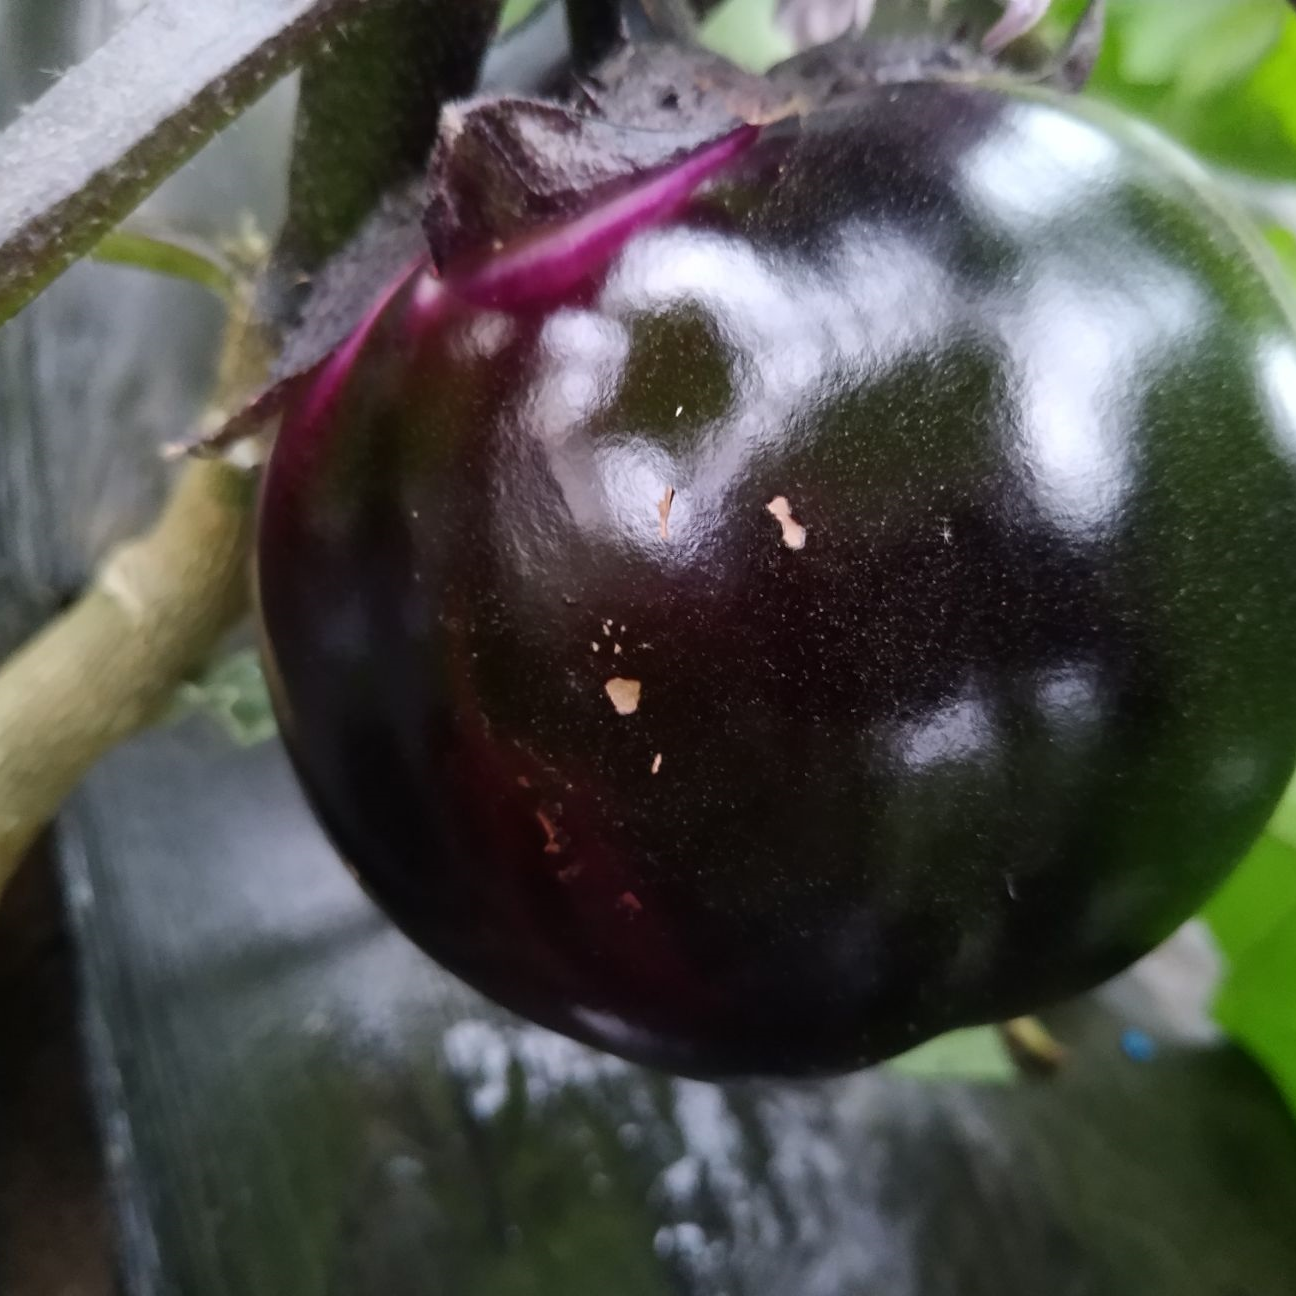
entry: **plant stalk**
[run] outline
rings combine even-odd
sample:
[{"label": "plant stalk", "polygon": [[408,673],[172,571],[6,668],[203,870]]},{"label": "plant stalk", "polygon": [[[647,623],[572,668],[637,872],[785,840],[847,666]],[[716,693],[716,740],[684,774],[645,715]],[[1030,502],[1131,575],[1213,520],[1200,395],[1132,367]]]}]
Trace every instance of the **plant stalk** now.
[{"label": "plant stalk", "polygon": [[[80,599],[0,665],[0,895],[38,835],[96,759],[159,717],[179,686],[203,662],[247,608],[255,488],[247,473],[219,461],[193,461],[183,469],[153,530],[111,552]],[[268,348],[244,295],[230,317],[215,393],[216,403],[231,408],[266,376]]]}]

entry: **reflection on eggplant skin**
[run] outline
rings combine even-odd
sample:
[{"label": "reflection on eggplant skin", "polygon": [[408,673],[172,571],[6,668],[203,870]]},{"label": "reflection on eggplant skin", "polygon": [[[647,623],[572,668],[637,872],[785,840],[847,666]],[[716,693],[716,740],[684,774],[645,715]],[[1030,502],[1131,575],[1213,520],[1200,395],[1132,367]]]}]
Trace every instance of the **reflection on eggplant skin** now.
[{"label": "reflection on eggplant skin", "polygon": [[1296,464],[1296,344],[1290,335],[1275,334],[1265,340],[1259,351],[1259,380],[1262,399],[1268,409],[1274,428],[1276,448],[1290,460]]},{"label": "reflection on eggplant skin", "polygon": [[697,1074],[830,1071],[881,1058],[936,1030],[1033,1008],[1110,975],[1189,915],[1261,826],[1290,770],[1296,736],[1294,325],[1242,235],[1198,190],[1195,170],[1162,145],[1049,96],[915,85],[864,96],[848,110],[774,128],[677,218],[639,233],[562,305],[526,313],[450,313],[416,353],[366,352],[328,429],[287,427],[270,467],[260,559],[266,629],[298,768],[324,823],[377,897],[420,945],[481,989],[540,1021],[629,1056]]}]

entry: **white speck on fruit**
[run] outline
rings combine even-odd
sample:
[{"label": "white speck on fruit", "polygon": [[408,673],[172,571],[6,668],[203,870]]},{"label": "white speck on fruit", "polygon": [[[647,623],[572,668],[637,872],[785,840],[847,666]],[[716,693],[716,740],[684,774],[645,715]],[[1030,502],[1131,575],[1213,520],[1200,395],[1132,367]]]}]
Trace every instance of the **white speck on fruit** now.
[{"label": "white speck on fruit", "polygon": [[613,648],[614,655],[621,655],[623,651],[622,646],[618,643],[614,643]]},{"label": "white speck on fruit", "polygon": [[602,623],[603,633],[605,637],[611,637],[612,629],[612,620],[607,620]]},{"label": "white speck on fruit", "polygon": [[790,549],[799,550],[805,547],[806,539],[806,528],[793,518],[788,500],[785,496],[780,495],[775,497],[767,504],[766,509],[779,523],[782,530],[783,543]]},{"label": "white speck on fruit", "polygon": [[654,776],[659,773],[662,766],[663,758],[662,753],[657,753],[654,758],[651,767],[651,772]]},{"label": "white speck on fruit", "polygon": [[617,677],[613,677],[606,682],[604,688],[617,713],[621,715],[629,715],[635,713],[639,707],[642,689],[641,681]]},{"label": "white speck on fruit", "polygon": [[682,414],[684,408],[682,404],[677,407],[675,413],[675,417],[678,419]]},{"label": "white speck on fruit", "polygon": [[597,653],[600,649],[601,646],[598,641],[591,641],[590,646],[591,650]]}]

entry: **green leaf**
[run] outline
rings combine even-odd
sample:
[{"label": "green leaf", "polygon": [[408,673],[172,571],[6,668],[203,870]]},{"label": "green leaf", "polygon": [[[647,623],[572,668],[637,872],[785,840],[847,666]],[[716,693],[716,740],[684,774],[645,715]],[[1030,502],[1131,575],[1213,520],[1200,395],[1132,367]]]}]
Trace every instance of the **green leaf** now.
[{"label": "green leaf", "polygon": [[[1296,780],[1292,781],[1269,822],[1268,831],[1294,849],[1296,849]],[[1296,249],[1296,238],[1288,234],[1288,244]]]},{"label": "green leaf", "polygon": [[1017,1070],[1005,1046],[999,1031],[994,1027],[984,1026],[953,1031],[929,1041],[891,1061],[887,1067],[897,1074],[919,1080],[958,1080],[968,1082],[1002,1084],[1016,1079]]},{"label": "green leaf", "polygon": [[793,53],[792,41],[773,19],[778,0],[728,0],[709,17],[701,32],[706,45],[749,70],[760,71]]},{"label": "green leaf", "polygon": [[1214,1006],[1214,1015],[1221,1026],[1267,1068],[1296,1113],[1296,786],[1294,782],[1265,833],[1221,890],[1210,901],[1203,913],[1227,961],[1228,968]]},{"label": "green leaf", "polygon": [[1260,838],[1240,866],[1204,909],[1203,914],[1231,966],[1240,966],[1252,948],[1262,943],[1290,910],[1296,907],[1296,846],[1269,831]]},{"label": "green leaf", "polygon": [[[1088,91],[1152,122],[1208,160],[1253,175],[1289,180],[1296,176],[1296,19],[1287,0],[1109,0],[1106,41]],[[1054,0],[1047,39],[1057,42],[1078,16],[1085,0]]]},{"label": "green leaf", "polygon": [[[1268,923],[1263,937],[1249,944],[1242,956],[1231,968],[1215,1004],[1215,1016],[1231,1037],[1249,1051],[1268,1071],[1285,1096],[1290,1107],[1296,1113],[1296,899]],[[1296,851],[1291,858],[1296,865]]]},{"label": "green leaf", "polygon": [[499,22],[499,28],[501,32],[507,31],[530,16],[539,6],[542,0],[506,0]]},{"label": "green leaf", "polygon": [[[1294,283],[1296,283],[1296,232],[1284,226],[1266,225],[1263,230],[1266,240],[1277,255],[1280,262],[1287,271]],[[1296,823],[1292,826],[1296,830]]]},{"label": "green leaf", "polygon": [[1203,29],[1195,46],[1187,52],[1176,79],[1178,94],[1192,98],[1231,86],[1248,75],[1276,44],[1283,30],[1283,12],[1270,0],[1233,0]]},{"label": "green leaf", "polygon": [[1276,0],[1141,0],[1137,6],[1117,5],[1113,16],[1121,31],[1120,73],[1126,81],[1138,85],[1174,85],[1179,95],[1192,99],[1216,90],[1246,77],[1275,45],[1283,30],[1284,10]]},{"label": "green leaf", "polygon": [[214,721],[240,746],[253,746],[273,738],[277,728],[266,684],[257,653],[250,649],[236,652],[218,662],[202,677],[183,686],[178,693],[177,702],[181,714],[196,712],[204,714]]},{"label": "green leaf", "polygon": [[190,281],[208,289],[228,304],[235,296],[236,275],[215,250],[204,246],[200,242],[177,236],[157,236],[126,227],[109,232],[93,249],[90,255],[95,261],[130,267]]},{"label": "green leaf", "polygon": [[1119,5],[1113,6],[1111,22],[1120,26],[1121,44],[1119,67],[1122,79],[1135,84],[1168,84],[1174,81],[1183,62],[1200,42],[1203,33],[1233,4],[1233,0],[1143,0],[1138,7],[1132,9]]},{"label": "green leaf", "polygon": [[[0,136],[0,320],[10,316],[121,221],[159,183],[289,69],[318,51],[346,22],[366,10],[367,0],[155,0],[137,9],[94,54],[66,74]],[[462,0],[444,0],[445,13]]]},{"label": "green leaf", "polygon": [[[1269,55],[1255,71],[1250,88],[1257,101],[1265,105],[1285,129],[1289,141],[1296,144],[1296,17],[1287,17],[1279,38]],[[1289,170],[1289,174],[1296,174],[1296,163]]]}]

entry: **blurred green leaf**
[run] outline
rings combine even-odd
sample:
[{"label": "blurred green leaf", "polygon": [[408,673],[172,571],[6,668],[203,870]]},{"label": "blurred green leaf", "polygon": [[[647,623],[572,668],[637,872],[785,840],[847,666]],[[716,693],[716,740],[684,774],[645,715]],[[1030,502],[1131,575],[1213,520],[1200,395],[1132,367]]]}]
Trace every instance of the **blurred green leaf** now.
[{"label": "blurred green leaf", "polygon": [[761,71],[792,53],[792,44],[788,36],[773,22],[777,0],[729,0],[713,13],[704,25],[702,32],[706,45],[750,70]]},{"label": "blurred green leaf", "polygon": [[[1268,832],[1296,850],[1296,780],[1294,780],[1283,797],[1269,824]],[[1296,237],[1289,234],[1287,238],[1292,248],[1296,251]]]},{"label": "blurred green leaf", "polygon": [[1200,96],[1241,79],[1251,72],[1278,40],[1282,30],[1283,12],[1273,0],[1144,0],[1135,8],[1129,8],[1124,25],[1120,69],[1124,79],[1135,84],[1174,84],[1179,94],[1190,97]]},{"label": "blurred green leaf", "polygon": [[1267,241],[1277,255],[1279,260],[1290,275],[1294,283],[1296,283],[1296,233],[1284,227],[1268,226],[1263,231]]},{"label": "blurred green leaf", "polygon": [[1227,971],[1213,1010],[1219,1024],[1269,1070],[1296,1112],[1296,787],[1294,783],[1264,834],[1226,884],[1207,905],[1204,914],[1226,958]]},{"label": "blurred green leaf", "polygon": [[1122,78],[1130,83],[1157,85],[1172,82],[1184,60],[1199,42],[1202,33],[1232,5],[1232,0],[1144,0],[1137,8],[1129,9],[1121,4],[1112,5],[1110,21],[1113,29],[1119,27],[1121,42],[1119,69]]},{"label": "blurred green leaf", "polygon": [[90,255],[96,261],[139,269],[190,281],[206,288],[228,303],[234,297],[236,275],[217,252],[188,237],[154,235],[127,228],[120,228],[107,234],[93,249]]},{"label": "blurred green leaf", "polygon": [[[1232,965],[1215,1004],[1215,1015],[1220,1024],[1267,1069],[1284,1094],[1291,1108],[1296,1112],[1296,894],[1283,911],[1266,923],[1263,937],[1249,942],[1242,957]],[[1296,878],[1296,852],[1290,852],[1288,882]]]},{"label": "blurred green leaf", "polygon": [[894,1073],[915,1079],[1000,1084],[1015,1080],[1017,1070],[996,1027],[986,1026],[953,1031],[929,1041],[891,1061],[888,1066]]},{"label": "blurred green leaf", "polygon": [[249,649],[236,652],[217,662],[202,677],[183,686],[176,700],[182,712],[199,712],[214,720],[239,746],[253,746],[274,737],[277,728],[264,676],[256,651]]},{"label": "blurred green leaf", "polygon": [[1296,906],[1296,847],[1270,832],[1260,838],[1236,872],[1207,905],[1204,915],[1230,965],[1236,967],[1246,958],[1251,948],[1263,942],[1273,928],[1280,924],[1286,912]]},{"label": "blurred green leaf", "polygon": [[[1110,0],[1107,39],[1088,91],[1154,122],[1208,160],[1238,171],[1275,178],[1296,179],[1296,17],[1286,0]],[[1057,39],[1083,8],[1083,0],[1059,0],[1052,13],[1053,39]]]},{"label": "blurred green leaf", "polygon": [[1289,15],[1281,29],[1279,37],[1269,55],[1257,68],[1252,79],[1250,89],[1259,101],[1268,107],[1285,128],[1289,140],[1296,146],[1296,18]]},{"label": "blurred green leaf", "polygon": [[506,0],[500,19],[499,26],[501,31],[505,31],[525,19],[538,7],[542,0]]},{"label": "blurred green leaf", "polygon": [[1179,93],[1185,96],[1198,96],[1232,85],[1247,75],[1276,44],[1282,33],[1284,15],[1271,0],[1231,0],[1209,25],[1203,29],[1196,44],[1185,55],[1176,80]]}]

